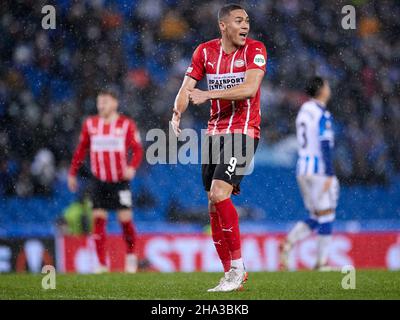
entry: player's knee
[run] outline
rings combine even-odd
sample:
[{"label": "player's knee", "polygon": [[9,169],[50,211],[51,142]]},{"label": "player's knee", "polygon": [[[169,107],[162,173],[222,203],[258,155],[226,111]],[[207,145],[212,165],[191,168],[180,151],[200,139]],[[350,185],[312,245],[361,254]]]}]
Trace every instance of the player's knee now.
[{"label": "player's knee", "polygon": [[98,218],[103,219],[107,219],[107,212],[105,210],[101,209],[94,209],[93,212],[93,217],[94,219]]},{"label": "player's knee", "polygon": [[332,214],[334,213],[334,210],[332,209],[327,209],[325,210],[317,210],[313,213],[317,216],[320,217]]},{"label": "player's knee", "polygon": [[118,212],[118,218],[120,222],[125,223],[123,222],[128,222],[132,220],[132,211],[130,210],[122,210]]},{"label": "player's knee", "polygon": [[224,200],[230,197],[230,193],[226,190],[224,188],[218,187],[212,187],[210,193],[210,200],[212,204],[214,204]]}]

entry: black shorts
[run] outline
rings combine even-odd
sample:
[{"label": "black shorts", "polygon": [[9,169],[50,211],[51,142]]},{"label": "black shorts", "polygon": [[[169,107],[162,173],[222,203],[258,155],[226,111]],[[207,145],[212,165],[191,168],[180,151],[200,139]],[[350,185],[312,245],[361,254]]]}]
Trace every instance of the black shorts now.
[{"label": "black shorts", "polygon": [[208,192],[210,191],[212,180],[216,179],[225,181],[234,187],[234,194],[239,193],[239,185],[244,176],[250,174],[253,168],[252,161],[258,145],[258,139],[254,139],[247,135],[235,133],[237,134],[229,134],[209,136],[206,139],[202,149],[202,177],[204,189]]},{"label": "black shorts", "polygon": [[128,181],[124,181],[113,183],[104,182],[97,179],[93,177],[90,190],[91,199],[93,204],[93,208],[110,210],[127,209],[132,208],[132,195],[129,182]]}]

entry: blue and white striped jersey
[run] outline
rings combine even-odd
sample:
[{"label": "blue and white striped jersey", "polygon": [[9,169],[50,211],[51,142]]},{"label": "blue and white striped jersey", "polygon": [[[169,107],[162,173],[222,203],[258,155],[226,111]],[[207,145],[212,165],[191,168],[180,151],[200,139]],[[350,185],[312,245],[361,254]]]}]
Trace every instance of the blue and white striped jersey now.
[{"label": "blue and white striped jersey", "polygon": [[332,154],[331,150],[334,145],[334,133],[332,123],[332,115],[318,100],[312,99],[302,105],[296,119],[296,131],[299,147],[298,152],[297,175],[333,175],[332,158]]}]

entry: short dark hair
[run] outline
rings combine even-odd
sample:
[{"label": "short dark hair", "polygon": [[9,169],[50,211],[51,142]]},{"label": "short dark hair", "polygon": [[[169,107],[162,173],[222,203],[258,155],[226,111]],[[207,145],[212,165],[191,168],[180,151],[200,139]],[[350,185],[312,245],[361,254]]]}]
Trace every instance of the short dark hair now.
[{"label": "short dark hair", "polygon": [[115,85],[111,84],[103,87],[98,91],[98,95],[109,95],[114,98],[114,99],[119,100],[119,95],[120,95],[118,87]]},{"label": "short dark hair", "polygon": [[231,4],[227,4],[221,7],[218,12],[218,21],[219,21],[225,17],[230,14],[231,11],[238,10],[245,10],[244,7],[238,4],[230,3]]},{"label": "short dark hair", "polygon": [[312,97],[314,97],[318,96],[319,93],[321,88],[324,86],[325,81],[326,80],[319,76],[315,76],[309,80],[306,85],[305,90],[306,94]]}]

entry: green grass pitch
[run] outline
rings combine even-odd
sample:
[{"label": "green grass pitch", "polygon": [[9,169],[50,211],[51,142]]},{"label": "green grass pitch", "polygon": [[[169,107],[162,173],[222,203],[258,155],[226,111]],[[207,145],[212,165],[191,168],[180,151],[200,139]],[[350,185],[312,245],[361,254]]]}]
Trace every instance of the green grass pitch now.
[{"label": "green grass pitch", "polygon": [[217,284],[221,275],[217,273],[173,273],[169,274],[153,273],[140,273],[132,275],[116,273],[112,274],[92,275],[58,274],[56,278],[56,289],[43,290],[41,284],[43,275],[17,274],[0,274],[0,299],[129,299],[133,300],[142,299],[237,299],[348,299],[400,299],[400,272],[395,272],[371,270],[367,271],[356,271],[356,289],[343,290],[341,285],[344,274],[337,272],[314,272],[310,271],[292,272],[258,272],[250,273],[244,291],[227,293],[206,293],[207,289]]}]

